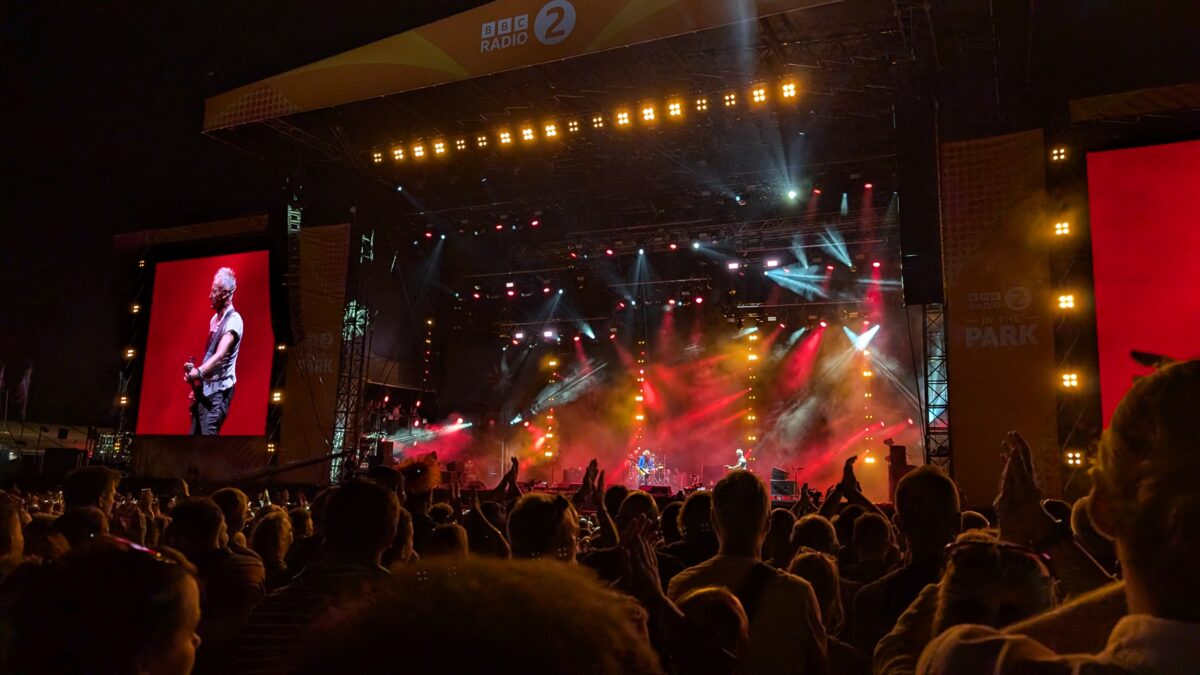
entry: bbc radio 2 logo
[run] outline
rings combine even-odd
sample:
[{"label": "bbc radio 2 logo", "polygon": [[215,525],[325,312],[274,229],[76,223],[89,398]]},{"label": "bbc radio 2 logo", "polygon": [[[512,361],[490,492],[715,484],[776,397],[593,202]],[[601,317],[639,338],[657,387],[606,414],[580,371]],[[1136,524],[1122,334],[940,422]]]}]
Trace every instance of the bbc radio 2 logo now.
[{"label": "bbc radio 2 logo", "polygon": [[[575,9],[569,0],[551,0],[542,7],[534,18],[533,27],[534,37],[544,45],[554,45],[562,42],[570,35],[575,25],[576,15]],[[492,52],[529,43],[530,20],[528,14],[521,14],[483,23],[481,27],[481,53]]]}]

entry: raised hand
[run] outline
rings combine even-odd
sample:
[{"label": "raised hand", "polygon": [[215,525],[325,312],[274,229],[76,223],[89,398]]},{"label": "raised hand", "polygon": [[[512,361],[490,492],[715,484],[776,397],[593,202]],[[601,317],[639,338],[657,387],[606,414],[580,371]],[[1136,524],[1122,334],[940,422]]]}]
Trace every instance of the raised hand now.
[{"label": "raised hand", "polygon": [[994,501],[1001,537],[1008,541],[1027,546],[1043,540],[1052,534],[1055,522],[1041,507],[1043,493],[1037,483],[1030,448],[1017,431],[1009,431],[1001,443],[1005,464],[1002,473],[1000,489]]},{"label": "raised hand", "polygon": [[622,585],[630,594],[649,605],[651,600],[656,600],[663,597],[663,593],[656,554],[653,543],[655,532],[653,525],[644,515],[639,515],[624,528],[619,544],[623,566]]},{"label": "raised hand", "polygon": [[595,482],[595,488],[593,492],[593,496],[597,510],[605,510],[604,498],[606,487],[605,477],[606,473],[605,470],[600,470],[597,475]]},{"label": "raised hand", "polygon": [[858,482],[854,470],[854,465],[857,459],[856,455],[848,458],[845,462],[843,468],[843,476],[839,485],[844,495],[849,493],[858,492]]}]

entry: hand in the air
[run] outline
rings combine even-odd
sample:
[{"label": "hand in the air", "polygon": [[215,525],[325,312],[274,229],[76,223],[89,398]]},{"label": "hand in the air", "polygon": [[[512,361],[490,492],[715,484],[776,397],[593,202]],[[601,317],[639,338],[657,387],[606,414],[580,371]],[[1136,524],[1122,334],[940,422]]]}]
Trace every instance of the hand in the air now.
[{"label": "hand in the air", "polygon": [[1005,464],[1002,474],[1000,490],[994,502],[1001,538],[1020,545],[1028,546],[1045,539],[1053,533],[1054,520],[1042,508],[1043,493],[1037,483],[1029,445],[1017,431],[1009,431],[1002,443]]}]

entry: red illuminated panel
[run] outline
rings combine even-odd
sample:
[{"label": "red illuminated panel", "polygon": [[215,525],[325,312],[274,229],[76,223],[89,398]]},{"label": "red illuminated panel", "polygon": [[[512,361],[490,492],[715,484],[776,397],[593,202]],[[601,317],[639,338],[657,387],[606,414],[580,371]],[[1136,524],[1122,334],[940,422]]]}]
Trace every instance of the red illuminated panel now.
[{"label": "red illuminated panel", "polygon": [[1188,142],[1088,154],[1088,181],[1099,356],[1101,400],[1105,425],[1135,377],[1150,371],[1129,359],[1131,349],[1162,354],[1182,359],[1200,357],[1200,141]]},{"label": "red illuminated panel", "polygon": [[269,257],[266,250],[162,263],[156,266],[136,433],[143,435],[181,435],[190,433],[189,386],[184,380],[183,364],[190,357],[203,358],[208,335],[209,322],[214,313],[208,300],[214,274],[220,267],[230,267],[238,280],[232,303],[244,321],[244,335],[236,365],[236,385],[228,416],[220,431],[221,436],[262,436],[265,432],[274,344],[270,312],[269,279]]}]

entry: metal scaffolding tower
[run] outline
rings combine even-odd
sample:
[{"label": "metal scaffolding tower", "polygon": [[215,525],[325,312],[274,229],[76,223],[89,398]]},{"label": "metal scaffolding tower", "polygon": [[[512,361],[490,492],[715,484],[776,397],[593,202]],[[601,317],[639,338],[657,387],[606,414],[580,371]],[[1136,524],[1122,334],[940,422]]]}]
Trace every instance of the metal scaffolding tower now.
[{"label": "metal scaffolding tower", "polygon": [[925,463],[943,467],[953,476],[953,467],[949,431],[948,369],[946,356],[945,317],[943,304],[925,304],[924,309],[924,367],[925,387],[923,421],[925,432]]},{"label": "metal scaffolding tower", "polygon": [[362,418],[362,398],[365,381],[370,322],[366,296],[366,275],[362,268],[374,260],[374,230],[361,236],[358,263],[353,275],[353,288],[347,300],[344,313],[333,435],[331,447],[336,455],[330,465],[330,481],[337,482],[352,474],[359,462],[358,452]]}]

